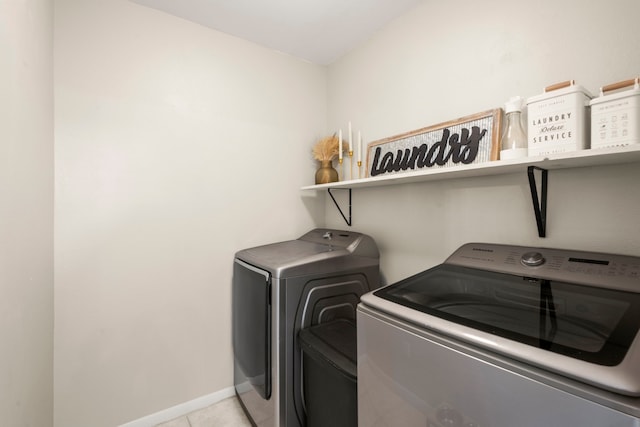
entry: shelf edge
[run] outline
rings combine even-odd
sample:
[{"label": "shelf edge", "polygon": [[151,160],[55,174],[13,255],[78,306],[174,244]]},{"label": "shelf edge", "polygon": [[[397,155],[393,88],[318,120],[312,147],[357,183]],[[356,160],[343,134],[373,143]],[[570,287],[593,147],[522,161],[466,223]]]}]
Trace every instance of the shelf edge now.
[{"label": "shelf edge", "polygon": [[553,169],[574,168],[590,166],[630,163],[640,161],[640,144],[635,144],[624,147],[607,149],[589,149],[549,156],[530,157],[521,159],[502,160],[466,165],[447,167],[400,173],[380,177],[366,178],[300,187],[302,191],[317,191],[332,188],[356,188],[393,185],[442,180],[514,173],[520,168],[531,166]]}]

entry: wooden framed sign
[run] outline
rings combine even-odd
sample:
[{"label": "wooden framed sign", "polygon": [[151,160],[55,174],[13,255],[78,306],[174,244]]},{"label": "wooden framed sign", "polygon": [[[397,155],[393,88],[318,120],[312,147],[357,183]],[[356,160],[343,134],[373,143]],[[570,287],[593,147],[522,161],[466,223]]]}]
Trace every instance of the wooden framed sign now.
[{"label": "wooden framed sign", "polygon": [[408,172],[425,168],[448,167],[460,164],[480,163],[498,159],[499,151],[502,110],[498,108],[392,137],[367,144],[367,175],[371,177]]}]

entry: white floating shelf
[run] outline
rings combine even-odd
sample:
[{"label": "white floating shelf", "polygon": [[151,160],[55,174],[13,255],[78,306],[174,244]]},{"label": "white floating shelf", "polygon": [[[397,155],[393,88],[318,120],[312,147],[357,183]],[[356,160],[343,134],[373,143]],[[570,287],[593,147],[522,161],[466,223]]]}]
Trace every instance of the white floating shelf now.
[{"label": "white floating shelf", "polygon": [[431,181],[515,173],[522,171],[530,165],[549,170],[640,162],[640,143],[619,148],[583,150],[555,155],[509,160],[501,160],[483,163],[430,169],[385,175],[377,177],[352,180],[302,187],[301,190],[317,191],[332,188],[343,188],[347,189]]}]

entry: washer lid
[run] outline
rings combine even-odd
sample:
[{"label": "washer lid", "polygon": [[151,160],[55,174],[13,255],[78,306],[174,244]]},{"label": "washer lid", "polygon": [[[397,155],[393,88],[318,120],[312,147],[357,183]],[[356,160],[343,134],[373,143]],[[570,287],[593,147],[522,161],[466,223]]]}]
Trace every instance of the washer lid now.
[{"label": "washer lid", "polygon": [[[444,264],[377,291],[376,296],[393,302],[452,322],[528,345],[599,365],[612,366],[619,364],[624,358],[640,327],[640,294],[507,274]],[[455,334],[455,328],[451,328],[450,334]]]}]

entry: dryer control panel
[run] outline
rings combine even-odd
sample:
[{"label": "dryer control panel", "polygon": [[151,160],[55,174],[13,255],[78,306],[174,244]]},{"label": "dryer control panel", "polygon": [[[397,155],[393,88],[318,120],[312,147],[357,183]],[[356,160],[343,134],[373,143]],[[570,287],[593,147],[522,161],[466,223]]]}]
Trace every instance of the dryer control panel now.
[{"label": "dryer control panel", "polygon": [[355,232],[330,229],[314,229],[301,236],[298,240],[324,245],[330,246],[334,248],[338,248],[345,249],[354,255],[378,258],[379,254],[377,246],[372,238],[364,234]]}]

